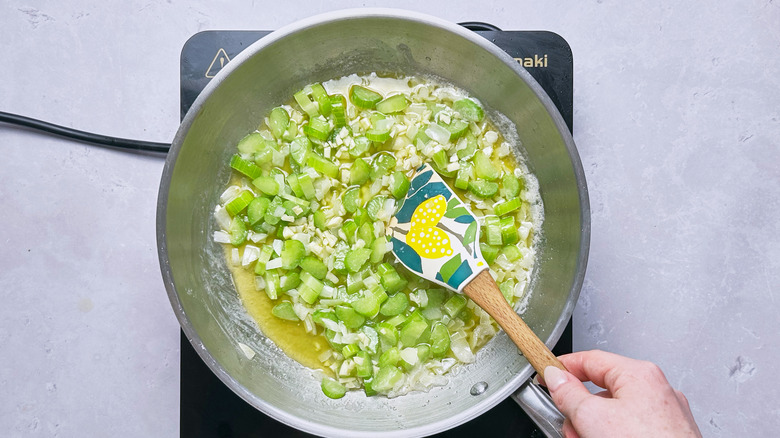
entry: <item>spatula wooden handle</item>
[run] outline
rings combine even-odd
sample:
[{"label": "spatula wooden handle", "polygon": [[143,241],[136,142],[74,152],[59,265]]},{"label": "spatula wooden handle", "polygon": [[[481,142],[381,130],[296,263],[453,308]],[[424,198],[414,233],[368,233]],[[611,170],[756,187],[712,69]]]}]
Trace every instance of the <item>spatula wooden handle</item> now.
[{"label": "spatula wooden handle", "polygon": [[544,369],[548,366],[553,366],[565,371],[566,369],[550,350],[511,307],[500,291],[495,281],[487,270],[480,273],[468,284],[464,288],[462,292],[494,318],[506,332],[540,376],[544,377]]}]

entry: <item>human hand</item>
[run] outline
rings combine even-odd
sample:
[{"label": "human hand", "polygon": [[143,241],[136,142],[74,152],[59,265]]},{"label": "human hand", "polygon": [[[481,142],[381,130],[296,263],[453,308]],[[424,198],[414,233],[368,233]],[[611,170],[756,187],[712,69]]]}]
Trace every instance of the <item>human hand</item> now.
[{"label": "human hand", "polygon": [[[563,355],[558,358],[570,372],[562,371],[554,367],[546,367],[543,384],[549,389],[554,402],[565,416],[564,433],[565,438],[642,437],[702,437],[693,417],[687,400],[681,392],[673,389],[658,366],[650,362],[637,360],[602,351],[594,350]],[[591,394],[583,384],[584,380],[606,389],[598,394]]]}]

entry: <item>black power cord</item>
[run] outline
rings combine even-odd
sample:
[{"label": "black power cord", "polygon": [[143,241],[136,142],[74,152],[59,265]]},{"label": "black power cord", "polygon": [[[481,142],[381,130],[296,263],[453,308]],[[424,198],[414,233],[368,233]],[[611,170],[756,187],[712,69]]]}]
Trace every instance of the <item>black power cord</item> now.
[{"label": "black power cord", "polygon": [[161,143],[136,140],[113,137],[81,131],[53,124],[43,121],[23,116],[0,111],[0,122],[17,125],[84,142],[94,144],[130,150],[163,153],[167,153],[171,146],[169,143]]}]

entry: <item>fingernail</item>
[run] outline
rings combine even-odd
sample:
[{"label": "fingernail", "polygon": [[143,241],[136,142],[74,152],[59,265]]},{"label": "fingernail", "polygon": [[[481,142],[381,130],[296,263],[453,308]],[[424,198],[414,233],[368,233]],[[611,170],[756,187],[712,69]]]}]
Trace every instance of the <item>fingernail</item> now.
[{"label": "fingernail", "polygon": [[554,391],[560,386],[566,382],[567,378],[563,371],[553,366],[547,366],[544,371],[543,377],[548,389]]}]

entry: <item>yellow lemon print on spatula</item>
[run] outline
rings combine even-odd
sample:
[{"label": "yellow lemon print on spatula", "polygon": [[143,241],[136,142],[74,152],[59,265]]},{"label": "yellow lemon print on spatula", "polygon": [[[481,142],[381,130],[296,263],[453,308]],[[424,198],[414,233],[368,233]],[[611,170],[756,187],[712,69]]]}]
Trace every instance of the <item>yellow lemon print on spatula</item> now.
[{"label": "yellow lemon print on spatula", "polygon": [[446,198],[442,195],[438,195],[421,203],[415,210],[412,216],[410,226],[410,231],[406,238],[406,243],[416,251],[419,256],[432,259],[439,258],[452,255],[453,251],[451,245],[449,235],[443,230],[436,226],[444,215],[447,208],[447,203]]}]

